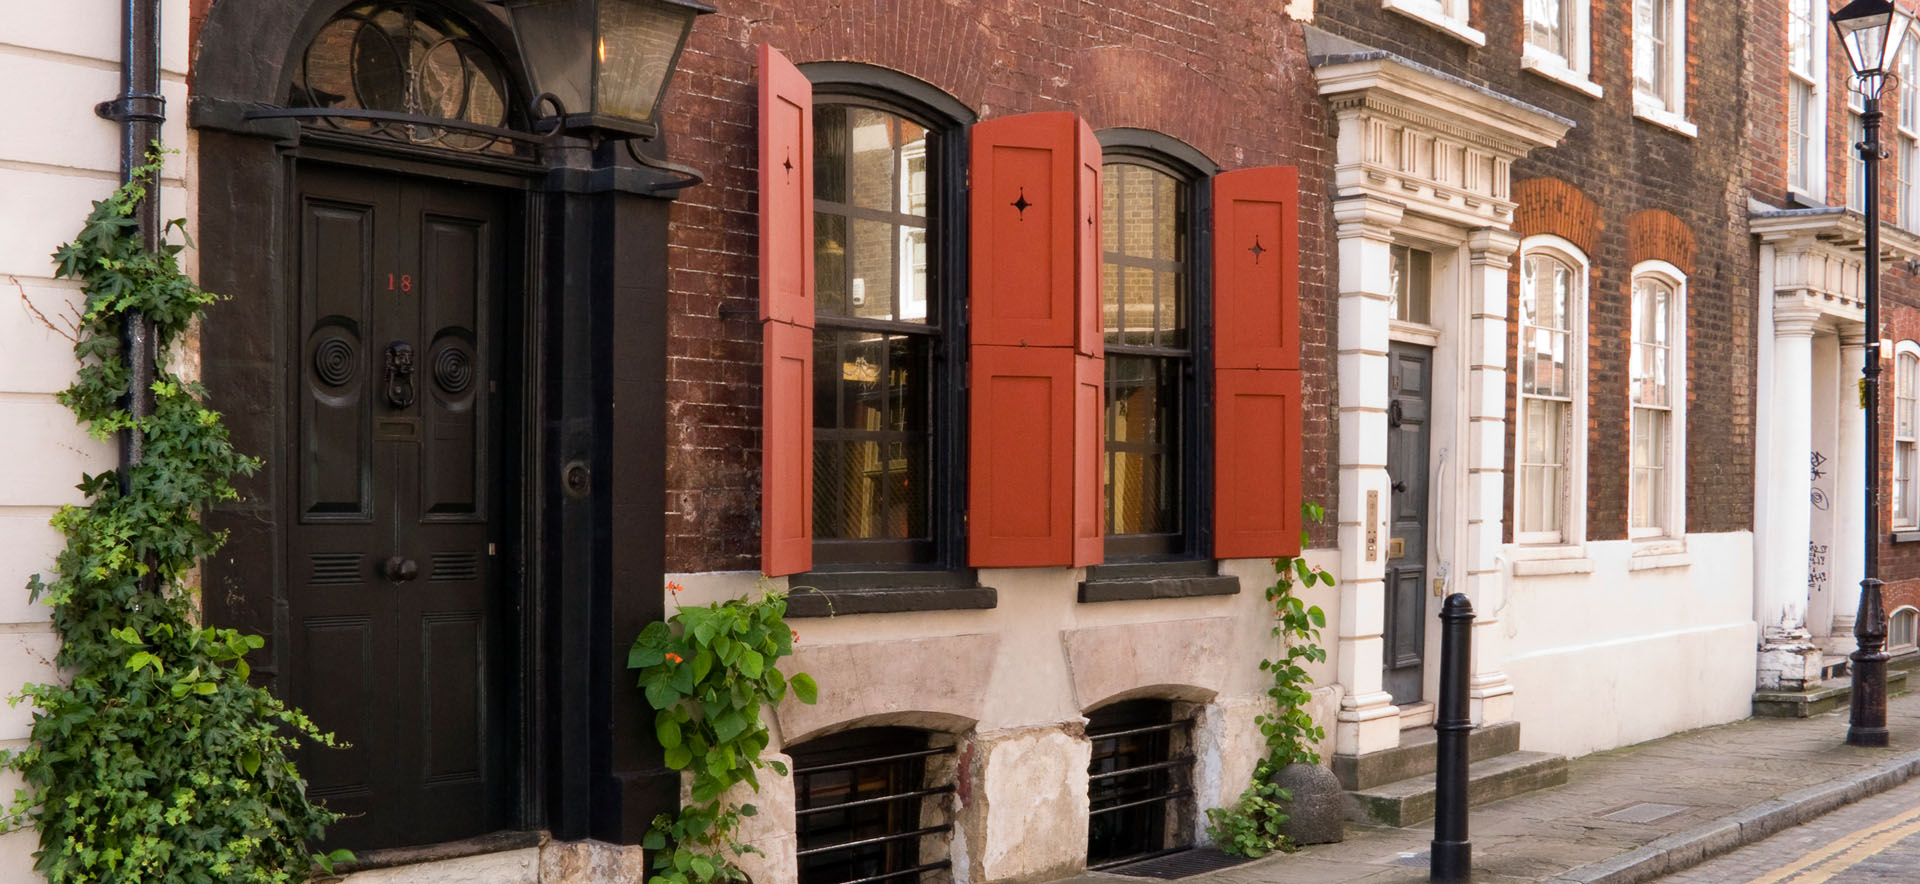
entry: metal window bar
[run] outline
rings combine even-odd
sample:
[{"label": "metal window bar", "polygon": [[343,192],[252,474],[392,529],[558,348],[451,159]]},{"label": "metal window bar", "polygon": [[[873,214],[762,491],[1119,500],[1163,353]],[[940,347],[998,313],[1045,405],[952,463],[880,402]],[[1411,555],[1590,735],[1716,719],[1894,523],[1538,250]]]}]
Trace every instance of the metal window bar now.
[{"label": "metal window bar", "polygon": [[850,880],[841,884],[868,884],[913,875],[918,875],[924,872],[952,868],[951,860],[942,860],[937,862],[916,866],[912,868]]},{"label": "metal window bar", "polygon": [[1179,846],[1120,857],[1105,861],[1088,865],[1087,870],[1092,871],[1100,871],[1182,853],[1193,850],[1192,846]]},{"label": "metal window bar", "polygon": [[1088,736],[1090,740],[1114,739],[1141,734],[1184,729],[1190,726],[1191,722],[1186,720],[1143,726],[1111,731],[1097,731],[1089,732]]},{"label": "metal window bar", "polygon": [[1194,794],[1192,789],[1182,789],[1143,799],[1091,810],[1089,816],[1095,816],[1152,804],[1165,804],[1173,800],[1190,797]]},{"label": "metal window bar", "polygon": [[1193,764],[1195,759],[1192,755],[1178,757],[1165,761],[1147,764],[1096,774],[1090,774],[1089,778],[1090,782],[1136,774],[1155,770],[1176,768]]},{"label": "metal window bar", "polygon": [[794,776],[808,775],[824,772],[884,764],[903,760],[928,757],[945,754],[952,754],[955,750],[955,746],[945,746],[870,758],[864,758],[806,767],[796,767],[791,771]]},{"label": "metal window bar", "polygon": [[890,802],[921,798],[942,794],[949,794],[955,791],[953,784],[943,786],[834,804],[798,809],[794,812],[796,817],[839,811]]},{"label": "metal window bar", "polygon": [[918,838],[930,835],[948,832],[953,828],[951,824],[940,825],[853,841],[799,850],[795,853],[796,858],[816,855],[859,847]]}]

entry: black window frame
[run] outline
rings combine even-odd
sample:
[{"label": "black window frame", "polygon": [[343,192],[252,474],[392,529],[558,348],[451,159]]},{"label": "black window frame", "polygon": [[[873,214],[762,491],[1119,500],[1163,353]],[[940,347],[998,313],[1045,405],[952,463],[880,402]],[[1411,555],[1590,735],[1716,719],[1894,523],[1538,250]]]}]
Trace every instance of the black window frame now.
[{"label": "black window frame", "polygon": [[[1109,869],[1190,849],[1197,843],[1193,820],[1196,770],[1192,736],[1193,718],[1174,701],[1155,697],[1116,701],[1087,712],[1087,734],[1091,745],[1088,769],[1089,822],[1086,863],[1089,871]],[[1128,850],[1122,839],[1131,833],[1143,840]]]},{"label": "black window frame", "polygon": [[[936,321],[943,330],[931,335],[931,403],[928,411],[930,492],[928,541],[813,539],[814,571],[793,577],[793,585],[819,588],[972,587],[973,574],[965,569],[967,304],[967,140],[975,114],[938,88],[896,71],[860,63],[819,62],[798,65],[813,86],[813,107],[832,105],[862,107],[900,116],[925,128],[927,135],[927,205],[929,326]],[[844,328],[875,324],[854,319],[844,322],[828,321],[828,328]],[[956,607],[991,607],[991,600],[962,600]],[[937,600],[917,599],[910,607],[939,606]],[[816,335],[823,324],[816,312]]]},{"label": "black window frame", "polygon": [[[1199,151],[1171,136],[1145,129],[1111,128],[1095,133],[1102,147],[1102,166],[1125,164],[1142,166],[1174,178],[1188,195],[1182,234],[1188,245],[1187,319],[1189,354],[1180,390],[1178,439],[1173,442],[1179,457],[1181,496],[1177,512],[1182,528],[1171,534],[1105,535],[1104,564],[1089,571],[1089,581],[1108,579],[1138,580],[1142,565],[1162,564],[1146,570],[1182,577],[1207,577],[1212,555],[1212,397],[1213,393],[1212,314],[1213,305],[1211,180],[1220,168]],[[1106,350],[1123,355],[1135,349],[1108,344]],[[1102,430],[1104,460],[1107,428],[1103,401]],[[1104,272],[1107,258],[1103,249],[1100,262]],[[1107,513],[1102,510],[1103,531]],[[1213,592],[1181,592],[1185,595]]]},{"label": "black window frame", "polygon": [[[800,884],[838,884],[918,881],[924,874],[952,868],[951,849],[945,857],[928,857],[925,850],[927,838],[950,837],[955,825],[950,811],[930,820],[927,813],[930,803],[944,801],[957,790],[951,764],[936,764],[957,751],[955,743],[940,733],[912,728],[879,726],[844,731],[790,746],[795,793],[796,858]],[[839,862],[853,864],[875,861],[875,850],[882,867],[874,874],[848,878],[823,873],[837,863],[822,858],[855,855]],[[841,787],[816,788],[816,778],[852,770]],[[875,775],[888,781],[879,795],[860,794],[864,774],[870,786]],[[841,792],[850,800],[823,802],[821,798]],[[877,825],[882,834],[870,834]]]}]

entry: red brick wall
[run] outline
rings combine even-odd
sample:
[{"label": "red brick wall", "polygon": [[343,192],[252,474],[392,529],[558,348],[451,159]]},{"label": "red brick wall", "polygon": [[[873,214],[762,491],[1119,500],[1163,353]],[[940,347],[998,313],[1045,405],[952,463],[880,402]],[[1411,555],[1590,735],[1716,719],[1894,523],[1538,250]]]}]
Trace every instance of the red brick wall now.
[{"label": "red brick wall", "polygon": [[683,57],[663,118],[670,155],[705,172],[707,184],[686,191],[673,209],[669,280],[667,524],[669,570],[758,569],[760,327],[754,318],[756,290],[754,49],[769,42],[795,61],[857,61],[893,68],[951,93],[983,118],[1033,111],[1071,109],[1097,128],[1127,126],[1157,130],[1192,144],[1226,169],[1277,163],[1302,167],[1302,362],[1305,378],[1305,496],[1335,506],[1333,300],[1329,276],[1330,225],[1323,184],[1330,176],[1332,141],[1304,54],[1301,25],[1285,18],[1279,4],[1259,1],[1127,0],[1097,4],[1058,0],[1014,0],[823,3],[806,0],[748,0],[701,19]]},{"label": "red brick wall", "polygon": [[[1524,4],[1474,2],[1469,23],[1487,33],[1487,46],[1476,49],[1382,7],[1378,0],[1321,0],[1315,26],[1481,84],[1576,121],[1560,147],[1537,150],[1513,166],[1517,229],[1557,232],[1575,220],[1552,218],[1576,191],[1597,209],[1597,218],[1577,226],[1591,232],[1588,322],[1587,534],[1597,540],[1626,538],[1629,461],[1627,354],[1632,265],[1649,243],[1632,235],[1630,220],[1651,209],[1671,217],[1695,243],[1687,297],[1688,359],[1687,529],[1695,533],[1751,530],[1753,515],[1754,257],[1745,229],[1750,164],[1740,76],[1754,50],[1741,25],[1748,0],[1688,0],[1686,115],[1700,130],[1693,139],[1633,117],[1631,75],[1632,3],[1628,0],[1592,0],[1592,78],[1605,92],[1599,100],[1521,69]],[[1509,423],[1508,540],[1511,536],[1513,425]],[[1509,414],[1516,380],[1509,375]],[[1529,184],[1529,179],[1551,179],[1557,184]]]}]

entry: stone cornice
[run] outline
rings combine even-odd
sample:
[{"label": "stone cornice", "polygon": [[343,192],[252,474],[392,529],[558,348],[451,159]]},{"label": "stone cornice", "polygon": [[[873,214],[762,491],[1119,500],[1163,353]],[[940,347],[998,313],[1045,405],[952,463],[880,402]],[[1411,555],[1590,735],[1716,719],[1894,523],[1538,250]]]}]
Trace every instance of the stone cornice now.
[{"label": "stone cornice", "polygon": [[1360,52],[1321,56],[1314,59],[1320,95],[1327,99],[1336,113],[1361,108],[1398,119],[1423,132],[1480,147],[1509,162],[1538,147],[1556,147],[1575,122],[1526,103],[1379,50]]},{"label": "stone cornice", "polygon": [[[1861,214],[1839,207],[1819,207],[1803,209],[1760,209],[1749,215],[1750,232],[1773,249],[1773,308],[1777,323],[1789,311],[1811,311],[1847,323],[1864,322],[1865,219]],[[1912,233],[1881,225],[1881,258],[1886,261],[1920,260],[1920,241]]]}]

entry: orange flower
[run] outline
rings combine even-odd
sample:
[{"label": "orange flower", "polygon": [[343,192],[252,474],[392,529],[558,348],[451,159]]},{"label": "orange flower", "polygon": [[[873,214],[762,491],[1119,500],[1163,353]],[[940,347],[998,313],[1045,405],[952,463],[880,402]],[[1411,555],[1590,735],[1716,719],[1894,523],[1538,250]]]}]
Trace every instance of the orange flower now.
[{"label": "orange flower", "polygon": [[675,653],[668,652],[664,654],[665,659],[673,663],[677,664],[684,661],[684,658]]},{"label": "orange flower", "polygon": [[792,638],[792,641],[796,643],[798,642],[798,637],[797,630],[790,629],[790,633]]},{"label": "orange flower", "polygon": [[677,594],[683,591],[684,587],[675,581],[667,581],[666,588],[671,592],[669,593]]}]

